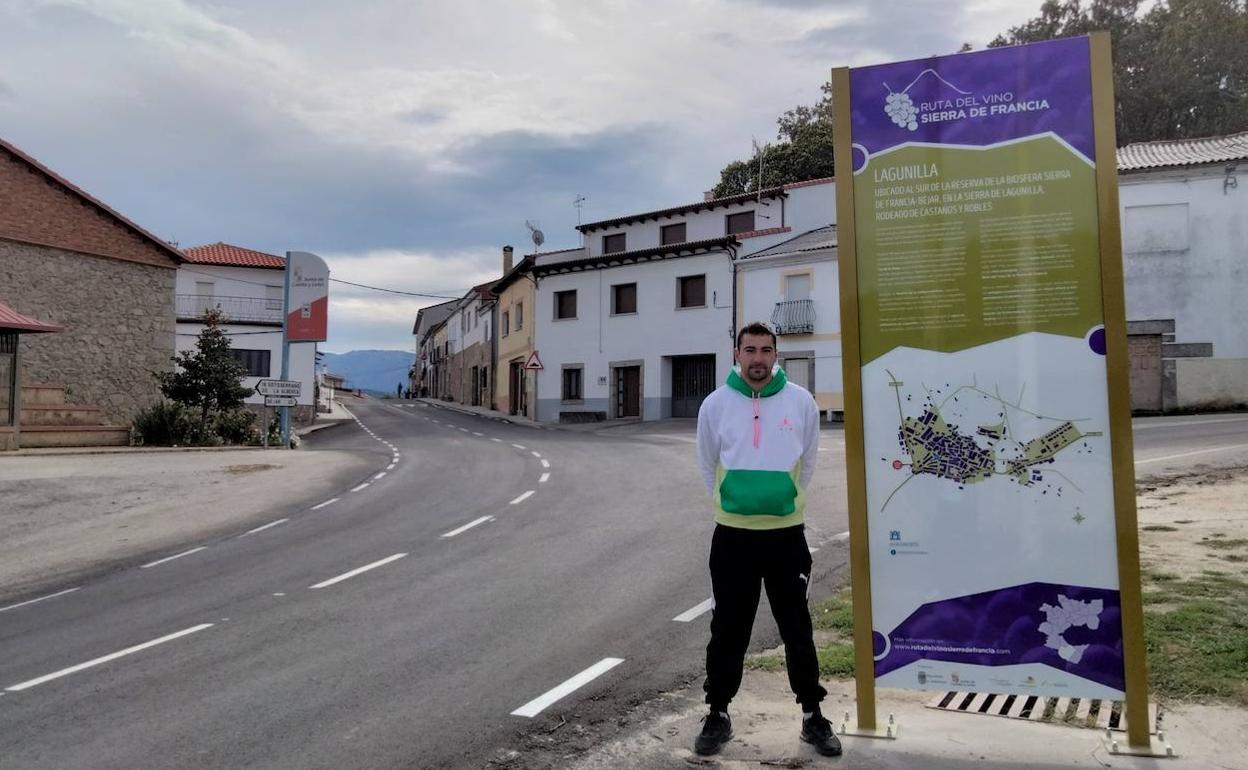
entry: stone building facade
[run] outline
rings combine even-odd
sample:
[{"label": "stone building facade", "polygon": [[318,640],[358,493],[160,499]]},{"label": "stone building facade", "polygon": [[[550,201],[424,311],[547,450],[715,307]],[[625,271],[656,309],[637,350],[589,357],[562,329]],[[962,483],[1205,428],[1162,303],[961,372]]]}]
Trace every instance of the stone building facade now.
[{"label": "stone building facade", "polygon": [[23,348],[22,379],[27,383],[64,386],[71,401],[100,407],[105,418],[116,424],[127,424],[135,412],[160,397],[152,372],[170,370],[175,347],[174,270],[183,258],[179,251],[93,198],[10,144],[0,140],[0,300],[22,313],[65,327],[65,331]]}]

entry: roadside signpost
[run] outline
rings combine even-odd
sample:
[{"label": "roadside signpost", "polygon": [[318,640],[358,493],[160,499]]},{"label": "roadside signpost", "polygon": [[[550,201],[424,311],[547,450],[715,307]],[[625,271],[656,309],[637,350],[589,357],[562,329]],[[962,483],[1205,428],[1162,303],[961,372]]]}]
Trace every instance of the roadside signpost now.
[{"label": "roadside signpost", "polygon": [[861,68],[833,70],[837,204],[858,714],[850,733],[895,738],[895,727],[876,724],[875,686],[1044,697],[1126,700],[1128,742],[1121,752],[1165,756],[1165,748],[1150,740],[1135,502],[1109,35],[1095,35]]},{"label": "roadside signpost", "polygon": [[[284,315],[281,377],[285,382],[290,374],[290,343],[311,342],[324,342],[327,338],[329,266],[318,256],[309,252],[287,251],[284,290]],[[290,429],[289,406],[282,406],[282,434],[284,446],[290,447]],[[291,395],[287,393],[275,395]]]}]

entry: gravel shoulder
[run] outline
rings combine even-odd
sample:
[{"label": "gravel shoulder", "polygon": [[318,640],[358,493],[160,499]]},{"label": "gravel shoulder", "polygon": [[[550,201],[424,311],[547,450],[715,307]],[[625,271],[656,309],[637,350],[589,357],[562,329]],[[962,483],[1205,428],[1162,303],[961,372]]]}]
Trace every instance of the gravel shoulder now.
[{"label": "gravel shoulder", "polygon": [[33,456],[0,458],[0,601],[24,596],[37,590],[162,556],[167,551],[242,530],[286,514],[302,504],[341,490],[371,471],[378,460],[365,453],[320,450],[285,452],[276,450]]}]

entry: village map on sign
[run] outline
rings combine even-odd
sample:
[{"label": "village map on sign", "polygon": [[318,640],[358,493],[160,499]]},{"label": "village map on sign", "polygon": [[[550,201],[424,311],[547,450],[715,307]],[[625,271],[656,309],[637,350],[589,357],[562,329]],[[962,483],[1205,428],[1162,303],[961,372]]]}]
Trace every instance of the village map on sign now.
[{"label": "village map on sign", "polygon": [[[908,471],[905,478],[892,490],[881,509],[885,510],[899,490],[919,476],[932,476],[957,485],[959,489],[1002,477],[1022,487],[1037,488],[1040,494],[1062,497],[1068,489],[1080,493],[1080,488],[1055,465],[1059,458],[1072,453],[1091,453],[1086,439],[1103,437],[1100,431],[1083,431],[1076,425],[1087,419],[1046,416],[1024,408],[1025,387],[1013,401],[980,387],[977,382],[954,387],[947,383],[935,390],[920,382],[921,396],[916,415],[907,415],[907,406],[913,404],[915,393],[902,391],[906,385],[886,370],[897,401],[899,425],[898,440],[905,459],[891,459],[893,470]],[[1033,434],[1021,437],[1015,430],[1022,423]],[[1076,509],[1076,523],[1082,522],[1082,514]]]}]

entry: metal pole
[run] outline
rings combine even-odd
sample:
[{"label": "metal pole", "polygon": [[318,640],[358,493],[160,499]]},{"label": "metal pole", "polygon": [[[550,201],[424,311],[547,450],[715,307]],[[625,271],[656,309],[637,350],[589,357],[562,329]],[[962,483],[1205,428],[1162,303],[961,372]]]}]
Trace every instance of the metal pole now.
[{"label": "metal pole", "polygon": [[[290,293],[291,261],[291,251],[286,251],[286,264],[284,272],[284,298],[283,303],[284,313],[282,327],[282,351],[281,380],[288,381],[289,373],[290,344],[288,338],[288,327],[290,311],[289,303]],[[283,405],[280,409],[281,419],[281,430],[284,448],[290,448],[290,431],[289,408]]]}]

